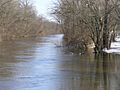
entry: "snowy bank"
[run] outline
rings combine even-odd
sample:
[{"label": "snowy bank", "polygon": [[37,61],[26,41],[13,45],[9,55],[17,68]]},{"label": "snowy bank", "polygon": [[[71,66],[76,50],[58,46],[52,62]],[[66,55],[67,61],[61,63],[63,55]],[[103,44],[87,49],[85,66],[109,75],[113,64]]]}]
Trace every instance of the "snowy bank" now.
[{"label": "snowy bank", "polygon": [[107,53],[113,53],[120,54],[120,36],[119,36],[117,37],[116,38],[116,42],[112,42],[111,45],[111,49],[107,50],[107,49],[102,50]]}]

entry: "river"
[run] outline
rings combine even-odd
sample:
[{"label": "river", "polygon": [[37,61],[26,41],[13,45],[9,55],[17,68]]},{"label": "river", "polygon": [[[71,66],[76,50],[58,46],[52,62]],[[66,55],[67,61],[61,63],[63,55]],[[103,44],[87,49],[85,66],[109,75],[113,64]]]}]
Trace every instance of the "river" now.
[{"label": "river", "polygon": [[22,40],[11,41],[7,41],[0,43],[0,90],[120,90],[120,56],[115,54],[109,54],[99,55],[90,54],[92,53],[82,55],[78,55],[70,53],[66,51],[61,47],[62,35],[51,35],[51,36],[34,39]]}]

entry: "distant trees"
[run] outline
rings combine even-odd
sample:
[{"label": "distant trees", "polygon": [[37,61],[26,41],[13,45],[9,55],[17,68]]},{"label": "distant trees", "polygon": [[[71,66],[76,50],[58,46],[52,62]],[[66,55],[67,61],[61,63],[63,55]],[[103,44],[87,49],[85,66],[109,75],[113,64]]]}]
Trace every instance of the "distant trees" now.
[{"label": "distant trees", "polygon": [[21,14],[20,19],[18,26],[18,27],[22,29],[23,31],[22,30],[23,36],[28,37],[29,36],[33,36],[40,32],[40,28],[42,24],[42,20],[41,22],[42,18],[40,17],[38,17],[36,12],[34,8],[33,7],[33,6],[30,1],[31,0],[20,0],[19,3],[20,7],[19,5],[20,9],[19,12],[20,10],[20,16]]},{"label": "distant trees", "polygon": [[41,16],[37,15],[37,13],[34,7],[32,2],[30,1],[32,0],[0,0],[0,41],[7,40],[15,39],[19,38],[34,37],[41,35],[46,35],[55,33],[57,28],[56,27],[57,23],[51,22],[47,20],[46,20]]},{"label": "distant trees", "polygon": [[30,0],[0,0],[0,39],[3,40],[9,40],[19,38],[27,37],[36,36],[41,33],[42,17],[38,16],[34,7],[33,6],[33,5]]},{"label": "distant trees", "polygon": [[78,49],[76,50],[83,50],[83,51],[87,50],[88,45],[92,43],[94,43],[95,46],[94,51],[98,53],[102,51],[105,48],[109,49],[111,44],[112,40],[114,40],[116,30],[117,30],[119,25],[119,21],[116,19],[119,19],[119,12],[120,4],[120,0],[59,0],[55,8],[54,9],[54,14],[55,14],[58,21],[61,25],[63,30],[64,36],[65,34],[65,39],[67,43],[66,45],[70,46],[70,48],[73,47]]},{"label": "distant trees", "polygon": [[46,20],[47,19],[43,19],[42,23],[42,27],[41,28],[43,32],[42,31],[42,36],[48,35],[59,34],[61,33],[61,29],[59,24],[55,22]]}]

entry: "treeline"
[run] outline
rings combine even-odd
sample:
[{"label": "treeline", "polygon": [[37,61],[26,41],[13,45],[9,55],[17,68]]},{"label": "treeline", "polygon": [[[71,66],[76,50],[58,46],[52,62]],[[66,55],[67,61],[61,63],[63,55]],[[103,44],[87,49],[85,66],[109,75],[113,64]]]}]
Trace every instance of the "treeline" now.
[{"label": "treeline", "polygon": [[55,22],[51,21],[46,20],[48,19],[44,19],[42,20],[42,24],[41,28],[42,32],[41,35],[43,36],[56,34],[60,34],[61,33],[61,29],[59,24]]},{"label": "treeline", "polygon": [[120,14],[120,0],[59,0],[54,9],[53,15],[54,13],[56,17],[56,19],[60,24],[62,28],[62,32],[64,33],[64,38],[67,46],[71,49],[76,52],[83,52],[87,51],[89,46],[93,43],[95,47],[94,50],[96,53],[103,52],[101,51],[105,48],[109,49],[111,45],[111,42],[115,40],[115,35],[117,30],[119,30]]},{"label": "treeline", "polygon": [[[41,33],[47,34],[49,33],[45,33],[45,30],[44,29],[46,25],[47,27],[46,23],[44,26],[45,21],[46,22],[50,24],[52,24],[52,22],[44,20],[45,19],[41,16],[38,16],[38,15],[35,8],[33,4],[30,0],[0,0],[0,41],[9,40],[11,40],[21,38],[34,37],[38,36],[43,34]],[[49,27],[49,25],[47,26]],[[55,23],[54,24],[55,26]]]}]

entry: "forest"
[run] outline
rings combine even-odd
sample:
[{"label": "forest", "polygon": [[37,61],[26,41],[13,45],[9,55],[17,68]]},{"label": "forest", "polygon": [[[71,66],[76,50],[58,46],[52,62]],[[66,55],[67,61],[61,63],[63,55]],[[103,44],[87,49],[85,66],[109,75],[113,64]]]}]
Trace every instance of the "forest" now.
[{"label": "forest", "polygon": [[[31,0],[0,0],[0,41],[13,40],[22,38],[26,38],[40,36],[51,34],[54,34],[56,27],[56,23],[55,23],[51,21],[46,20],[45,18],[40,15],[38,15],[38,14],[35,7],[34,6],[34,5]],[[49,32],[49,30],[52,30],[52,32]]]},{"label": "forest", "polygon": [[94,52],[99,53],[103,51],[103,49],[110,49],[111,43],[115,41],[115,38],[118,32],[119,32],[120,16],[120,0],[58,0],[54,8],[53,13],[54,14],[56,19],[61,26],[62,27],[62,31],[64,34],[65,45],[71,50],[77,52],[83,52],[87,51],[90,47],[94,46]]}]

